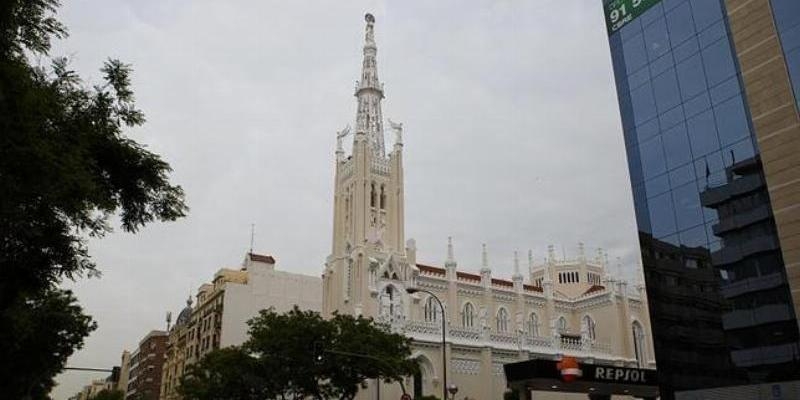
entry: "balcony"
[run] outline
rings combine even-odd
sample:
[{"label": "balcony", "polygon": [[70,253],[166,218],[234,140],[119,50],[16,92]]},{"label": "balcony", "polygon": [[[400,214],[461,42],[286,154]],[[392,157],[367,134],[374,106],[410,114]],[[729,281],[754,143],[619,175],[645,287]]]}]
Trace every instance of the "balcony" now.
[{"label": "balcony", "polygon": [[[579,336],[566,336],[558,338],[546,336],[534,336],[527,332],[497,332],[493,330],[479,327],[448,326],[446,341],[456,345],[480,347],[489,347],[508,350],[527,351],[532,353],[557,354],[570,354],[576,356],[603,356],[608,357],[615,356],[612,345],[587,339],[583,339]],[[429,342],[441,342],[441,321],[415,321],[407,320],[393,327],[415,340]]]},{"label": "balcony", "polygon": [[759,175],[749,175],[734,180],[730,182],[710,185],[709,188],[700,194],[701,200],[701,204],[705,207],[712,207],[718,204],[722,203],[735,196],[747,193],[752,192],[764,186],[764,179]]}]

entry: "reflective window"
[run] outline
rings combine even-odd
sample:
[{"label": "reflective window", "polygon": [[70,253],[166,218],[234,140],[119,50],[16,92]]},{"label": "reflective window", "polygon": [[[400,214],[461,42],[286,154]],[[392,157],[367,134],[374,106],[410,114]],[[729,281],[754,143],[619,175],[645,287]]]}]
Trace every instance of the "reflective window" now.
[{"label": "reflective window", "polygon": [[644,40],[642,35],[639,35],[623,43],[624,61],[625,59],[626,70],[627,74],[631,74],[647,64],[648,60],[644,45]]},{"label": "reflective window", "polygon": [[671,187],[677,187],[689,182],[695,181],[694,165],[690,163],[683,166],[677,168],[669,172],[669,178]]},{"label": "reflective window", "polygon": [[781,32],[781,42],[785,52],[789,52],[794,50],[800,48],[800,24],[790,29]]},{"label": "reflective window", "polygon": [[647,83],[632,91],[631,94],[631,99],[635,122],[637,126],[650,119],[656,117],[657,113],[655,98],[654,98],[651,84]]},{"label": "reflective window", "polygon": [[662,132],[666,130],[685,120],[684,115],[683,108],[679,105],[664,113],[659,116],[659,121]]},{"label": "reflective window", "polygon": [[700,49],[698,39],[694,36],[683,43],[674,47],[673,53],[675,62],[680,62],[695,54],[699,52]]},{"label": "reflective window", "polygon": [[642,166],[645,179],[647,179],[666,172],[666,164],[664,156],[664,152],[662,142],[660,137],[656,137],[640,144],[639,149],[642,162]]},{"label": "reflective window", "polygon": [[637,126],[636,130],[639,142],[642,142],[656,135],[660,132],[659,129],[659,121],[653,119],[638,126]]},{"label": "reflective window", "polygon": [[650,63],[650,75],[654,77],[659,75],[674,66],[674,61],[672,55],[672,53],[668,52],[656,60]]},{"label": "reflective window", "polygon": [[703,30],[713,23],[722,19],[723,13],[720,2],[716,0],[692,0],[690,1],[693,13],[693,18],[695,22],[696,28],[699,32]]},{"label": "reflective window", "polygon": [[706,247],[708,244],[706,233],[705,225],[700,225],[693,228],[684,231],[679,234],[679,237],[681,245],[689,247]]},{"label": "reflective window", "polygon": [[716,119],[720,142],[721,146],[726,146],[736,142],[750,135],[750,130],[748,124],[743,102],[741,96],[737,96],[713,108]]},{"label": "reflective window", "polygon": [[662,137],[667,166],[670,170],[682,165],[688,163],[692,160],[691,152],[686,128],[683,123],[665,132]]},{"label": "reflective window", "polygon": [[652,198],[648,201],[649,205],[652,234],[658,238],[669,235],[675,232],[676,228],[673,203],[671,193],[665,193]]},{"label": "reflective window", "polygon": [[755,156],[755,150],[751,139],[749,136],[744,139],[722,150],[725,165],[731,165],[735,162],[741,161]]},{"label": "reflective window", "polygon": [[[765,306],[779,305],[792,308],[787,285],[762,289],[759,281],[765,271],[783,272],[781,252],[768,243],[778,240],[772,218],[752,222],[754,208],[769,205],[769,192],[752,177],[763,175],[738,67],[725,16],[725,0],[665,0],[610,37],[632,187],[635,211],[650,302],[656,355],[664,381],[673,388],[698,389],[710,382],[724,387],[764,382],[767,373],[797,379],[800,364],[785,354],[800,354],[797,320],[781,317],[786,327],[751,320],[756,313],[777,320],[787,312]],[[771,0],[787,67],[798,100],[800,95],[800,0]],[[648,360],[645,340],[634,351],[640,361]],[[641,326],[633,326],[634,341],[644,333]],[[742,225],[740,215],[747,215],[750,222]],[[764,347],[781,342],[781,349]],[[680,372],[691,368],[692,374]]]},{"label": "reflective window", "polygon": [[663,19],[664,12],[663,8],[661,4],[656,4],[648,10],[637,19],[641,20],[642,27],[646,27],[655,21],[661,18]]},{"label": "reflective window", "polygon": [[734,76],[730,78],[724,82],[716,86],[709,91],[713,105],[716,105],[736,95],[741,93],[741,89],[739,83],[738,76]]},{"label": "reflective window", "polygon": [[784,31],[799,24],[800,24],[800,3],[796,0],[772,0],[773,14],[779,31]]},{"label": "reflective window", "polygon": [[706,79],[701,58],[699,54],[698,54],[677,65],[677,74],[683,99],[684,101],[692,98],[706,90]]},{"label": "reflective window", "polygon": [[673,44],[678,44],[695,35],[694,22],[692,18],[690,3],[684,3],[668,12],[667,12],[666,17],[670,39]]},{"label": "reflective window", "polygon": [[713,113],[709,110],[697,116],[687,120],[687,125],[692,152],[695,157],[703,156],[710,153],[719,148],[719,145]]},{"label": "reflective window", "polygon": [[734,75],[736,71],[729,44],[727,40],[720,40],[701,51],[708,84],[711,87],[715,86],[730,77]]},{"label": "reflective window", "polygon": [[652,197],[669,191],[670,187],[669,177],[668,174],[663,174],[650,179],[645,182],[645,188],[647,197]]},{"label": "reflective window", "polygon": [[786,61],[789,72],[790,78],[792,82],[794,91],[795,99],[800,102],[800,48],[790,53],[786,54]]},{"label": "reflective window", "polygon": [[723,38],[726,36],[726,32],[725,25],[723,21],[719,21],[708,28],[697,36],[701,50]]},{"label": "reflective window", "polygon": [[683,230],[703,223],[703,215],[701,209],[698,191],[696,186],[693,182],[674,189],[672,192],[677,226],[677,230]]},{"label": "reflective window", "polygon": [[631,89],[635,89],[642,85],[650,80],[650,72],[648,68],[642,68],[630,75],[628,79],[628,84]]},{"label": "reflective window", "polygon": [[684,110],[686,118],[689,118],[698,114],[710,108],[711,104],[709,96],[707,92],[704,92],[699,95],[689,100],[684,103]]},{"label": "reflective window", "polygon": [[647,50],[648,58],[651,61],[655,60],[666,53],[670,48],[669,41],[665,19],[662,18],[644,27],[644,34],[645,46]]},{"label": "reflective window", "polygon": [[681,101],[681,98],[674,69],[671,69],[666,72],[654,78],[652,82],[657,108],[659,114],[663,113],[679,105]]}]

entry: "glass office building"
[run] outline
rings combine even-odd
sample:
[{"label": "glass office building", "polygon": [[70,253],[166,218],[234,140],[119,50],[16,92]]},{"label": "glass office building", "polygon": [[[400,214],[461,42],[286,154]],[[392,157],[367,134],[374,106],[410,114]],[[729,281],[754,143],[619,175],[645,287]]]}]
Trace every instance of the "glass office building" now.
[{"label": "glass office building", "polygon": [[662,398],[800,398],[800,349],[796,311],[800,306],[800,143],[800,0],[603,0],[634,199]]}]

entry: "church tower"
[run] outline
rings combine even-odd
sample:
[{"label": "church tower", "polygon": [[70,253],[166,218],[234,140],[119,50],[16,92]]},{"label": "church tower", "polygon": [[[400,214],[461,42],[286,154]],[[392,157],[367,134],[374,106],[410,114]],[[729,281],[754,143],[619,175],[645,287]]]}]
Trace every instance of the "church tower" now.
[{"label": "church tower", "polygon": [[[406,250],[404,244],[404,214],[402,148],[402,125],[388,121],[395,134],[395,141],[391,152],[387,156],[384,144],[384,122],[381,108],[384,97],[383,85],[378,77],[374,31],[375,17],[366,13],[366,29],[361,76],[355,89],[357,107],[354,133],[349,126],[337,133],[337,145],[335,153],[334,217],[331,254],[327,258],[323,278],[323,314],[327,316],[334,312],[377,317],[379,311],[381,280],[410,280],[411,274],[406,261]],[[347,156],[342,141],[353,134],[351,153]]]}]

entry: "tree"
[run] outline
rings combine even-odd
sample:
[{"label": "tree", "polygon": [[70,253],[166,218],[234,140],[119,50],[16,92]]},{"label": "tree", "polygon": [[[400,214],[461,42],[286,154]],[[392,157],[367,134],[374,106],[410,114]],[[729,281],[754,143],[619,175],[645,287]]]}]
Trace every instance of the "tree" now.
[{"label": "tree", "polygon": [[[381,379],[388,382],[399,381],[417,371],[416,361],[410,360],[410,339],[390,332],[370,319],[337,314],[330,320],[323,319],[317,312],[295,309],[281,315],[271,309],[261,311],[259,316],[249,321],[249,340],[240,348],[223,355],[221,350],[211,353],[203,359],[199,366],[183,379],[179,389],[187,400],[226,399],[327,399],[331,398],[352,399],[368,379]],[[225,389],[235,382],[240,390],[235,391]],[[247,379],[238,380],[237,375]]]},{"label": "tree", "polygon": [[0,384],[5,397],[13,399],[45,398],[55,383],[53,377],[61,371],[67,359],[75,349],[81,347],[84,339],[96,326],[89,316],[84,315],[72,292],[61,290],[49,290],[39,295],[20,298],[10,307],[3,311],[3,323],[0,335],[0,374],[3,378]]},{"label": "tree", "polygon": [[208,400],[253,400],[271,398],[275,396],[277,388],[275,380],[267,371],[263,371],[257,359],[238,347],[230,347],[213,351],[202,358],[200,362],[190,365],[182,378],[178,390],[185,399]]},{"label": "tree", "polygon": [[[0,3],[0,194],[0,337],[3,341],[0,352],[0,387],[15,378],[7,372],[29,378],[20,387],[36,388],[51,385],[53,375],[61,369],[67,356],[82,345],[82,339],[94,328],[92,321],[70,302],[55,302],[50,305],[65,307],[60,315],[73,317],[72,323],[65,323],[60,331],[47,324],[41,326],[43,330],[62,333],[49,338],[58,342],[59,353],[48,355],[37,350],[56,344],[36,341],[48,334],[33,333],[25,324],[26,318],[16,314],[46,299],[71,297],[55,288],[64,280],[97,273],[97,268],[89,258],[85,241],[87,236],[99,237],[110,231],[109,217],[118,214],[123,229],[132,233],[153,220],[173,220],[183,216],[187,210],[182,189],[169,183],[170,165],[123,134],[123,130],[144,124],[144,116],[135,106],[129,78],[131,67],[117,60],[108,60],[103,67],[104,83],[90,87],[86,86],[63,58],[56,58],[50,67],[34,66],[29,57],[47,58],[52,39],[66,37],[66,28],[53,16],[59,4],[58,0],[5,0]],[[50,364],[53,368],[28,370],[9,354],[41,356],[36,365]]]},{"label": "tree", "polygon": [[110,390],[104,389],[97,393],[91,400],[124,400],[124,392],[117,390]]}]

